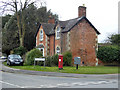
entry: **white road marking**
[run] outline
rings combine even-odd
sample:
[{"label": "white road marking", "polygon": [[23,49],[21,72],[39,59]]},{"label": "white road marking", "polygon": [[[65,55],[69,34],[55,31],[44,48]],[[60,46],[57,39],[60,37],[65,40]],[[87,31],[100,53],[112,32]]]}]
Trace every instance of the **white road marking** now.
[{"label": "white road marking", "polygon": [[75,86],[79,86],[92,85],[106,84],[111,83],[118,83],[118,81],[116,80],[111,80],[109,81],[103,81],[89,82],[82,82],[68,83],[64,83],[53,85],[50,84],[48,85],[33,86],[21,86],[9,83],[8,82],[0,81],[0,83],[2,83],[6,84],[20,88],[55,88],[64,87]]},{"label": "white road marking", "polygon": [[0,83],[8,84],[9,85],[14,86],[20,88],[21,88],[21,86],[9,83],[8,82],[0,81]]}]

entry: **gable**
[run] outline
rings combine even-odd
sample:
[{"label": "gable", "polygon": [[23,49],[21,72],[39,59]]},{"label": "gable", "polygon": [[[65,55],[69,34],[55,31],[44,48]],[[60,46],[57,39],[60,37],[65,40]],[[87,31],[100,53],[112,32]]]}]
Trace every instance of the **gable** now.
[{"label": "gable", "polygon": [[40,28],[42,27],[46,35],[50,35],[54,34],[54,30],[55,24],[41,23],[43,24],[40,24],[35,35],[36,36],[37,36],[37,32],[38,33]]},{"label": "gable", "polygon": [[[93,26],[91,27],[95,29],[93,30],[95,30],[97,34],[101,34],[99,32],[92,24],[85,16],[78,18],[66,21],[60,21],[60,25],[63,25],[64,25],[64,26],[65,28],[61,31],[64,33],[65,32],[69,32],[70,30],[84,19],[91,25],[89,26]],[[65,26],[65,24],[62,23],[66,23],[66,25],[67,26]],[[61,26],[62,28],[63,26]]]}]

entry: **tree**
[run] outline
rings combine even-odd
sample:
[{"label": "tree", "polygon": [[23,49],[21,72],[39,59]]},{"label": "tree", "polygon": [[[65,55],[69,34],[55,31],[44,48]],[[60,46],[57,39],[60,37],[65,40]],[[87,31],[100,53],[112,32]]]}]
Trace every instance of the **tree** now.
[{"label": "tree", "polygon": [[2,27],[3,29],[6,23],[6,21],[7,23],[10,18],[12,16],[8,14],[8,15],[2,17]]},{"label": "tree", "polygon": [[[24,16],[25,20],[25,33],[26,31],[24,38],[24,47],[28,50],[29,50],[33,49],[36,45],[36,39],[35,35],[36,33],[40,22],[42,22],[46,23],[49,17],[48,16],[51,15],[53,16],[51,17],[57,17],[57,15],[54,15],[52,12],[48,11],[45,9],[47,7],[43,7],[37,8],[34,4],[30,4],[25,10]],[[5,52],[9,54],[10,50],[11,50],[20,46],[19,33],[17,25],[17,19],[16,15],[12,15],[10,19],[5,25],[3,31],[3,52]],[[43,15],[40,14],[42,11]],[[41,17],[43,16],[45,16],[47,17]],[[42,21],[41,19],[42,18]]]},{"label": "tree", "polygon": [[19,36],[20,46],[24,46],[24,42],[25,32],[26,31],[25,28],[26,27],[25,23],[25,19],[24,15],[25,13],[25,9],[31,4],[35,3],[35,1],[27,0],[25,0],[24,4],[21,0],[11,0],[9,1],[1,1],[2,5],[3,12],[4,11],[13,11],[15,14],[17,18],[17,23],[19,34]]},{"label": "tree", "polygon": [[9,20],[5,25],[5,26],[2,30],[2,52],[7,54],[7,55],[11,52],[9,51],[19,46],[19,39],[18,28],[16,22],[17,24],[17,20],[15,16],[12,16]]},{"label": "tree", "polygon": [[109,41],[114,45],[120,45],[120,34],[112,34],[109,38],[108,36]]},{"label": "tree", "polygon": [[107,37],[109,38],[106,40],[106,42],[111,44],[114,45],[119,45],[120,47],[120,34],[113,34]]}]

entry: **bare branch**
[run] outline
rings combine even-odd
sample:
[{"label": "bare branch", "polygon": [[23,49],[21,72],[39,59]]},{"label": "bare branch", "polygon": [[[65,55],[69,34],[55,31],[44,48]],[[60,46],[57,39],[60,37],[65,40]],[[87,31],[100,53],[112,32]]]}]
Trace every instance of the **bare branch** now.
[{"label": "bare branch", "polygon": [[2,2],[4,1],[0,2],[7,6],[12,6],[14,9],[15,7],[12,3],[14,2]]}]

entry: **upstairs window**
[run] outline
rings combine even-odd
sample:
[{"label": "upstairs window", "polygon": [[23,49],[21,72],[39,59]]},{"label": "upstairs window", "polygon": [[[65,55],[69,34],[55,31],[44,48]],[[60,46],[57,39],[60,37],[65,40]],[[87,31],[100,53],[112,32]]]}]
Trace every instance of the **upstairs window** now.
[{"label": "upstairs window", "polygon": [[56,49],[56,54],[60,54],[60,48],[58,46]]},{"label": "upstairs window", "polygon": [[60,27],[57,27],[56,34],[56,38],[59,39],[60,37]]},{"label": "upstairs window", "polygon": [[40,33],[40,41],[44,40],[43,39],[43,30],[41,30]]}]

